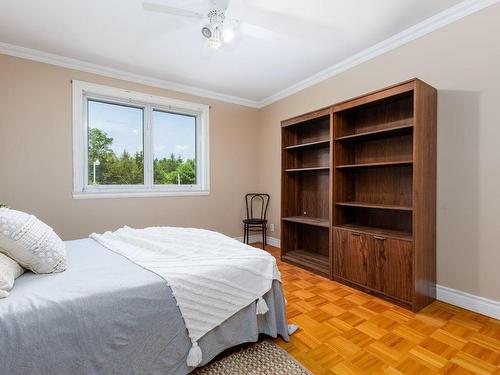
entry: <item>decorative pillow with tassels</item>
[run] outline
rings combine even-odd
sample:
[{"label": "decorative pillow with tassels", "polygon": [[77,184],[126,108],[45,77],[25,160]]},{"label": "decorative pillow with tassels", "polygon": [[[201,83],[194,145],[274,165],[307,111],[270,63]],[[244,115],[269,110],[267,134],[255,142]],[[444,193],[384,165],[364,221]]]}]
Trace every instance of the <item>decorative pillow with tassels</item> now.
[{"label": "decorative pillow with tassels", "polygon": [[64,242],[59,238],[49,226],[39,220],[34,216],[18,211],[5,208],[0,208],[0,251],[16,261],[23,267],[30,270],[35,273],[52,273],[64,271],[66,268],[66,251]]}]

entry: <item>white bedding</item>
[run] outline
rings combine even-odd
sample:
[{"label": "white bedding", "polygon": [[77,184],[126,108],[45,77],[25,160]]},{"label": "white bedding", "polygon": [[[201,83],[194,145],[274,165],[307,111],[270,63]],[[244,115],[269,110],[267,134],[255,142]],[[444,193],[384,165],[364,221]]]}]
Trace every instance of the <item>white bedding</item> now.
[{"label": "white bedding", "polygon": [[249,246],[218,233],[205,230],[189,228],[159,227],[139,229],[125,227],[113,232],[107,232],[101,235],[94,233],[91,237],[107,248],[126,257],[135,263],[161,276],[170,285],[193,345],[188,360],[188,366],[197,366],[201,360],[202,354],[197,344],[199,339],[246,306],[256,302],[256,313],[264,313],[268,310],[262,296],[271,289],[273,280],[280,278],[275,258],[266,252]]}]

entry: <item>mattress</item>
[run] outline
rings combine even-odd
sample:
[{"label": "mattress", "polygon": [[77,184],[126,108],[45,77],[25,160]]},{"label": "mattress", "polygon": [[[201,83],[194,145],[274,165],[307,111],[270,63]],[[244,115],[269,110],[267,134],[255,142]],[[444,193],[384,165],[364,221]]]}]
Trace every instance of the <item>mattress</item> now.
[{"label": "mattress", "polygon": [[[191,345],[182,317],[167,283],[157,275],[106,249],[92,239],[67,241],[68,268],[64,273],[41,275],[27,273],[18,278],[9,297],[0,300],[0,361],[2,374],[188,374],[192,369],[186,366],[186,357]],[[272,288],[264,297],[270,310],[266,315],[255,315],[255,304],[246,307],[200,339],[199,344],[202,350],[204,365],[225,349],[242,343],[256,341],[260,333],[275,337],[279,335],[288,340],[286,316],[281,284],[275,280]]]}]

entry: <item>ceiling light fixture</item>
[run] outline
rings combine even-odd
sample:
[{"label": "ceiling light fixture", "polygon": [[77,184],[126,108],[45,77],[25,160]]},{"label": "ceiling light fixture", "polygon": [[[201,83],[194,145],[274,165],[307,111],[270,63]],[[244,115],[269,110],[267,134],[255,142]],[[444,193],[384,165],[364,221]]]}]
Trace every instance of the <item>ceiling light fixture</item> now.
[{"label": "ceiling light fixture", "polygon": [[206,16],[200,13],[185,9],[162,5],[156,3],[144,2],[143,5],[144,10],[184,17],[198,19],[204,19],[208,18],[208,23],[201,27],[201,33],[207,40],[208,47],[215,49],[220,48],[223,44],[232,42],[236,38],[236,34],[239,30],[240,21],[233,19],[227,21],[225,14],[226,10],[217,6],[217,0],[211,0],[212,5],[211,9]]},{"label": "ceiling light fixture", "polygon": [[203,36],[208,39],[208,45],[210,48],[217,49],[224,43],[230,43],[234,38],[235,34],[231,27],[225,27],[224,25],[225,15],[222,9],[215,8],[208,13],[209,22],[210,23],[202,27],[201,31]]},{"label": "ceiling light fixture", "polygon": [[206,24],[208,25],[203,26],[201,31],[203,36],[208,39],[211,38],[213,33],[212,28],[210,24]]},{"label": "ceiling light fixture", "polygon": [[217,49],[222,45],[221,33],[219,28],[215,28],[215,29],[212,35],[208,40],[208,45],[210,48]]}]

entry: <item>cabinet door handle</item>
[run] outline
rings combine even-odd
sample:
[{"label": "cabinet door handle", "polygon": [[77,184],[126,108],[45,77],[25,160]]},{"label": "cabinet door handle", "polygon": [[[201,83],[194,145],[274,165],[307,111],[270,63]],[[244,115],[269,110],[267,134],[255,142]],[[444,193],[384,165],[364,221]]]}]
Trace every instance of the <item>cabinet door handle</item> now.
[{"label": "cabinet door handle", "polygon": [[360,233],[358,232],[351,232],[351,235],[354,236],[360,236]]},{"label": "cabinet door handle", "polygon": [[382,240],[382,241],[386,239],[385,237],[381,236],[379,236],[375,235],[374,238],[378,240]]}]

